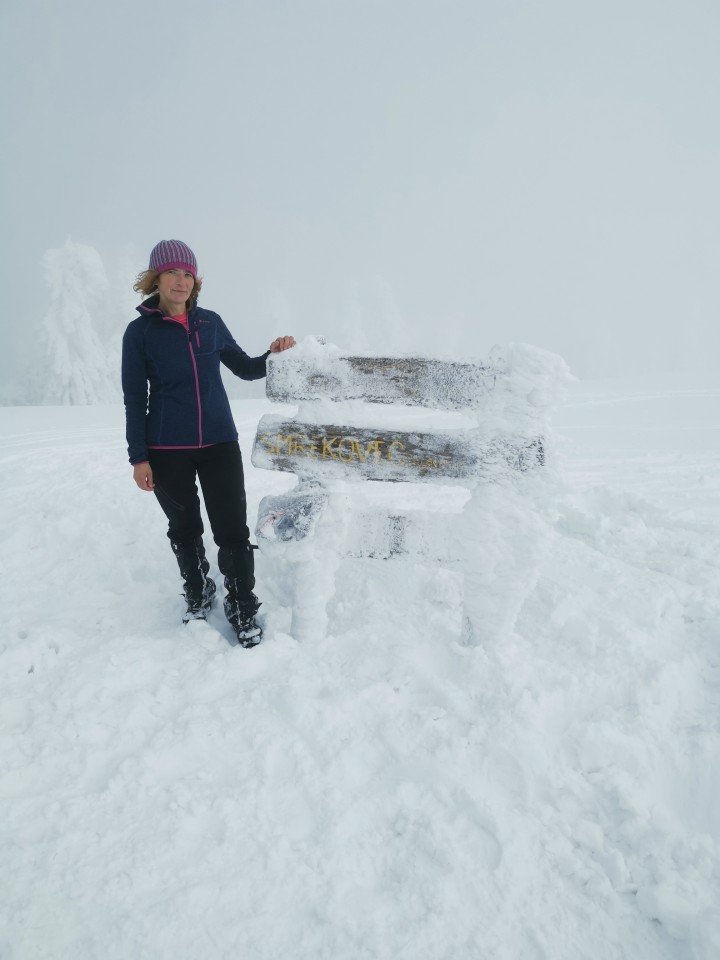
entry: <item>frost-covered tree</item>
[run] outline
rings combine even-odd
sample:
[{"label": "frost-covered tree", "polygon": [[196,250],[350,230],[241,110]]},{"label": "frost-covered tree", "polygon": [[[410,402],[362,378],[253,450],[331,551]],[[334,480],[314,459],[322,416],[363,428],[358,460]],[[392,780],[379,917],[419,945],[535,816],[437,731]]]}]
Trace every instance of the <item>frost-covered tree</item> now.
[{"label": "frost-covered tree", "polygon": [[144,297],[132,290],[132,285],[139,271],[145,267],[146,263],[144,255],[140,255],[133,245],[127,244],[106,255],[108,285],[108,295],[103,302],[104,309],[95,312],[96,328],[106,351],[107,360],[113,381],[118,388],[118,398],[121,399],[120,384],[120,372],[122,345],[122,338],[128,323],[137,316],[137,306]]},{"label": "frost-covered tree", "polygon": [[108,293],[108,281],[101,257],[93,247],[77,243],[68,238],[63,247],[46,251],[42,264],[50,291],[50,304],[43,321],[43,352],[41,361],[35,369],[35,403],[64,405],[110,403],[120,400],[116,337],[109,335],[106,314],[112,308],[112,299]]}]

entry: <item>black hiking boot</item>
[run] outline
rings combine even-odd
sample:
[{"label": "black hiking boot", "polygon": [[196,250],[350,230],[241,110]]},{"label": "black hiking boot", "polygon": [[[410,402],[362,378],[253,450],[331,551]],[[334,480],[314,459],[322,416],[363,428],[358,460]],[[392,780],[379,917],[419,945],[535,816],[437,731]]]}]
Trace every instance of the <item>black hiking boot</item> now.
[{"label": "black hiking boot", "polygon": [[187,603],[187,609],[182,618],[184,625],[193,620],[207,620],[207,614],[211,608],[214,602],[216,591],[216,584],[212,578],[206,577],[205,583],[202,594],[200,596],[189,594],[187,587],[183,595]]},{"label": "black hiking boot", "polygon": [[216,584],[208,575],[209,563],[206,558],[202,537],[194,540],[185,542],[171,541],[171,545],[176,557],[184,585],[184,597],[188,607],[181,620],[186,624],[192,620],[206,620],[208,612],[213,604],[216,591]]},{"label": "black hiking boot", "polygon": [[234,629],[240,645],[247,648],[256,646],[260,642],[262,635],[262,628],[257,624],[255,619],[260,603],[252,591],[255,585],[253,550],[248,540],[220,547],[218,554],[218,564],[228,593],[224,601],[224,609],[226,617]]},{"label": "black hiking boot", "polygon": [[262,638],[262,628],[256,621],[255,617],[261,604],[253,593],[240,597],[237,588],[237,582],[226,577],[225,582],[228,592],[224,602],[225,615],[235,631],[239,644],[245,648],[251,648],[259,644]]}]

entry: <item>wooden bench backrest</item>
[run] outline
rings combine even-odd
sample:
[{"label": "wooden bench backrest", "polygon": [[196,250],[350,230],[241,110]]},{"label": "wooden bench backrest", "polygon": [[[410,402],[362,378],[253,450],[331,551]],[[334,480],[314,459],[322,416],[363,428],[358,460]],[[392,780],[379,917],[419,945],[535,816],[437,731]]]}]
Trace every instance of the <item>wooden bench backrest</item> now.
[{"label": "wooden bench backrest", "polygon": [[[484,432],[482,428],[470,430],[418,430],[358,427],[336,422],[299,422],[276,416],[264,416],[259,423],[251,460],[256,467],[293,472],[300,476],[331,480],[352,477],[371,480],[463,482],[483,477],[493,478],[536,469],[544,464],[544,447],[541,437]],[[340,404],[350,401],[425,407],[443,411],[478,411],[489,405],[501,370],[491,364],[417,358],[344,356],[333,353],[310,357],[290,351],[268,361],[267,396],[275,402],[310,404],[329,401]]]},{"label": "wooden bench backrest", "polygon": [[343,401],[358,400],[381,404],[399,404],[446,410],[476,409],[482,405],[494,387],[499,371],[494,366],[436,359],[396,357],[331,356],[320,361],[314,358],[289,358],[282,363],[269,362],[266,388],[267,396],[274,401],[292,403],[317,400]]}]

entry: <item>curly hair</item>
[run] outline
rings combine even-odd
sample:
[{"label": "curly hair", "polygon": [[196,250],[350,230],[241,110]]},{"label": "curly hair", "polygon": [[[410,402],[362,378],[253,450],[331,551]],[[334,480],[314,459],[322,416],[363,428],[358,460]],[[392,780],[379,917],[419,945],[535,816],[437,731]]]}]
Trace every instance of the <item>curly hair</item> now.
[{"label": "curly hair", "polygon": [[[146,296],[149,296],[157,291],[157,279],[160,274],[158,271],[148,269],[139,273],[133,286],[133,290]],[[199,295],[202,285],[202,277],[196,277],[194,282],[193,289],[187,302],[188,308],[194,308],[197,304]]]}]

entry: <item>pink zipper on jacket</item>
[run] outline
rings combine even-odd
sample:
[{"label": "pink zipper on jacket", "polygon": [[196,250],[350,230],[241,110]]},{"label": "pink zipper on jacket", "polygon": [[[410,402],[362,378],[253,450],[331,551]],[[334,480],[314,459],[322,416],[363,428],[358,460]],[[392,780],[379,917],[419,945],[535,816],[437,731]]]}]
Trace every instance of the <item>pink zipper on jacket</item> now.
[{"label": "pink zipper on jacket", "polygon": [[[202,448],[202,412],[199,383],[196,361],[192,347],[189,325],[187,327],[180,321],[171,316],[163,315],[164,319],[177,323],[185,329],[187,333],[187,342],[193,367],[195,381],[198,410],[198,429],[199,439],[198,446]],[[196,341],[199,348],[199,336],[196,328]]]},{"label": "pink zipper on jacket", "polygon": [[188,346],[193,366],[196,388],[196,392],[198,407],[198,423],[199,441],[198,446],[203,447],[202,436],[202,411],[197,368],[196,360],[192,349],[191,338],[188,330]]}]

